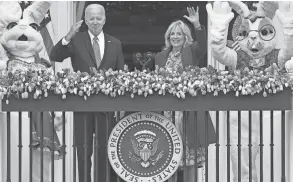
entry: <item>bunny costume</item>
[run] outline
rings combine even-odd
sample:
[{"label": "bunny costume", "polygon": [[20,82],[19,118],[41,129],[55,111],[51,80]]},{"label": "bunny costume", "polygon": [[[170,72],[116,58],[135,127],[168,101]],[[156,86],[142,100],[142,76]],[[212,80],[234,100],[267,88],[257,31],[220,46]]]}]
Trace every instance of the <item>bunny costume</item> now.
[{"label": "bunny costume", "polygon": [[[37,1],[31,5],[22,12],[22,11],[18,2],[0,2],[0,7],[4,12],[1,9],[0,16],[1,23],[0,30],[1,34],[0,57],[0,68],[13,72],[19,70],[28,71],[29,69],[36,70],[44,70],[52,72],[51,63],[48,61],[39,57],[38,54],[43,48],[43,40],[41,35],[38,31],[39,29],[39,25],[45,16],[50,7],[50,2],[41,2]],[[43,128],[41,125],[41,118],[42,116],[40,112],[32,112],[31,116],[23,116],[23,123],[30,118],[33,124],[32,138],[33,156],[33,182],[40,181],[40,167],[41,159],[40,155],[41,139],[41,131],[43,130],[44,164],[43,168],[44,182],[50,181],[50,173],[51,153],[54,152],[54,159],[61,159],[64,153],[62,146],[60,143],[55,129],[52,125],[52,121],[57,114],[60,119],[60,113],[43,112]],[[27,124],[22,126],[28,130]],[[23,137],[27,135],[25,129]],[[11,116],[13,117],[17,122],[17,117]],[[55,126],[60,123],[55,122]],[[17,132],[12,132],[18,136]],[[12,142],[12,146],[17,144]],[[12,153],[12,158],[16,157]],[[10,130],[14,130],[13,126]],[[24,141],[27,138],[23,138]],[[26,159],[28,156],[24,156]]]},{"label": "bunny costume", "polygon": [[[246,68],[253,69],[265,69],[276,64],[279,68],[283,69],[286,61],[290,60],[293,55],[293,2],[279,2],[262,1],[256,4],[256,11],[250,11],[246,5],[242,2],[220,2],[218,1],[213,3],[213,8],[211,4],[206,5],[208,15],[211,21],[211,41],[210,43],[214,59],[218,61],[231,69],[242,69]],[[245,182],[249,180],[248,136],[248,121],[249,119],[247,111],[241,111],[241,125],[242,129],[241,142],[242,145],[241,150],[241,174],[238,174],[238,156],[237,152],[238,136],[237,130],[238,124],[238,119],[237,112],[230,112],[231,132],[231,154],[232,168],[234,177],[233,182],[238,181],[238,176],[241,175],[241,181]],[[258,182],[256,163],[255,165],[256,157],[259,151],[259,129],[260,113],[257,111],[252,111],[252,182]],[[233,9],[240,15],[236,20],[232,29],[232,38],[239,43],[240,49],[235,50],[227,46],[227,35],[230,21],[233,19],[234,15],[231,11]],[[284,39],[284,47],[281,49],[276,49],[277,38],[275,26],[272,20],[276,14],[281,23]],[[270,117],[269,112],[263,112],[264,127],[269,121]]]}]

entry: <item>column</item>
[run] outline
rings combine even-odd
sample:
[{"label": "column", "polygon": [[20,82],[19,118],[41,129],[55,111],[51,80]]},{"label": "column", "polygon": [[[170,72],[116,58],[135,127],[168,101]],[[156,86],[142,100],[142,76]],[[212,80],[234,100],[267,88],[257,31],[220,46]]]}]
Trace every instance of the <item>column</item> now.
[{"label": "column", "polygon": [[[74,7],[77,2],[69,1],[52,1],[51,10],[50,8],[51,13],[51,17],[55,33],[56,43],[60,40],[67,34],[71,27],[71,26],[75,20],[75,12]],[[73,152],[72,148],[73,140],[73,116],[72,112],[67,112],[66,115],[67,120],[66,123],[66,160],[66,181],[73,181]],[[62,162],[62,160],[55,161],[55,181],[57,182],[62,181]],[[69,58],[60,63],[56,63],[56,68],[55,72],[58,72],[65,68],[69,68],[72,69],[70,58]],[[62,142],[62,130],[58,134],[60,141]]]}]

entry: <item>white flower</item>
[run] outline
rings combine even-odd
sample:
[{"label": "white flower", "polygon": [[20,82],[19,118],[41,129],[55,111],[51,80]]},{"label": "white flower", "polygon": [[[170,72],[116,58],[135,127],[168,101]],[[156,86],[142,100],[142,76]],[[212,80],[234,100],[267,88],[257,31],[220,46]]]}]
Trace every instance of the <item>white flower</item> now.
[{"label": "white flower", "polygon": [[150,88],[148,91],[150,95],[154,93],[153,92]]},{"label": "white flower", "polygon": [[37,89],[35,93],[38,97],[40,95],[40,91],[38,90]]},{"label": "white flower", "polygon": [[185,93],[181,91],[180,90],[180,94],[181,98],[185,99]]},{"label": "white flower", "polygon": [[285,83],[285,87],[288,87],[290,85],[287,83]]},{"label": "white flower", "polygon": [[86,77],[82,77],[81,80],[81,82],[84,82],[86,79]]},{"label": "white flower", "polygon": [[61,91],[62,94],[64,94],[68,91],[67,90],[66,88],[62,88]]},{"label": "white flower", "polygon": [[[194,82],[195,85],[200,85],[201,83],[201,81],[197,80],[195,81]],[[203,81],[202,80],[202,82],[203,82]]]}]

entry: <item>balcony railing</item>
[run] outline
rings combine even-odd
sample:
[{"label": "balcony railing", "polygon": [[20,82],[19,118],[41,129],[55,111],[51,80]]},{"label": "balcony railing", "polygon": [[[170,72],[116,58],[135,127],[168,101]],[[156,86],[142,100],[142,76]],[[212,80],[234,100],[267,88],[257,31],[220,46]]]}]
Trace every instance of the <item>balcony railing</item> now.
[{"label": "balcony railing", "polygon": [[[188,96],[184,99],[178,99],[173,96],[169,95],[162,96],[158,95],[154,95],[146,97],[140,96],[131,97],[126,95],[113,98],[101,94],[92,96],[85,100],[81,97],[70,95],[64,100],[59,96],[52,94],[45,98],[35,100],[31,95],[26,99],[18,99],[11,98],[8,104],[3,100],[2,103],[2,111],[7,112],[7,146],[5,146],[7,151],[6,181],[10,182],[14,171],[11,167],[11,159],[15,157],[11,155],[11,124],[11,112],[28,112],[63,111],[63,113],[68,111],[83,112],[105,112],[109,113],[117,111],[194,111],[196,118],[198,113],[204,112],[206,117],[210,111],[215,111],[216,115],[215,121],[216,141],[216,169],[215,176],[216,182],[219,182],[220,169],[223,164],[220,163],[219,122],[219,113],[222,111],[227,111],[227,141],[227,153],[222,155],[227,155],[227,182],[232,181],[230,178],[231,168],[230,160],[231,156],[231,146],[230,135],[232,131],[230,127],[230,111],[238,111],[238,142],[237,146],[238,156],[238,174],[242,174],[241,159],[241,148],[243,147],[241,141],[242,134],[241,121],[241,111],[249,111],[249,142],[248,146],[249,154],[249,182],[253,182],[252,175],[252,145],[251,140],[252,126],[252,117],[251,113],[254,111],[260,111],[260,120],[259,124],[260,130],[260,168],[259,179],[263,182],[263,153],[268,151],[263,151],[263,111],[271,111],[271,126],[273,126],[273,112],[277,111],[281,111],[281,140],[277,141],[271,140],[271,162],[270,171],[271,181],[274,181],[274,142],[281,142],[281,155],[279,159],[281,162],[281,178],[276,181],[286,182],[286,167],[285,124],[285,111],[292,109],[291,89],[285,89],[284,91],[265,97],[261,94],[252,96],[240,96],[236,97],[233,93],[221,94],[217,96],[207,95],[194,97]],[[108,159],[97,157],[102,146],[95,142],[94,161],[94,181],[101,181],[102,176],[105,174],[105,181],[124,181],[120,178],[111,176],[111,167]],[[32,145],[30,144],[30,156],[22,156],[22,148],[25,147],[22,143],[22,134],[20,130],[19,135],[19,181],[22,181],[21,177],[22,169],[21,161],[25,158],[30,158],[29,175],[32,182]],[[183,172],[179,171],[168,180],[173,182],[178,181],[190,182],[187,176],[186,164],[184,163]],[[205,172],[205,181],[209,182],[209,159],[208,142],[206,139],[205,154],[206,161],[204,166]],[[73,154],[73,182],[77,181],[76,156]],[[66,165],[65,156],[62,163],[63,182],[68,181],[65,175],[66,169],[70,167]],[[65,134],[65,122],[63,128],[62,144],[67,152],[71,146],[66,145]],[[106,133],[107,139],[113,127],[107,124]],[[51,168],[51,181],[54,181],[54,162]],[[194,181],[198,181],[198,170],[194,169],[195,177]],[[242,182],[242,175],[238,175],[234,181]],[[24,124],[19,116],[19,129]],[[74,142],[73,147],[74,154],[77,147]],[[32,141],[32,132],[30,131],[30,143]],[[186,121],[182,130],[186,131]],[[183,144],[183,154],[187,149]],[[195,132],[197,125],[198,120],[195,120]],[[86,152],[87,146],[81,146]],[[87,133],[88,128],[84,127],[85,133]],[[91,169],[87,169],[87,164],[85,164],[85,171]],[[96,130],[95,136],[100,136]],[[63,114],[63,121],[65,121],[65,114]],[[191,113],[184,112],[185,116]],[[43,158],[43,153],[41,150],[41,158]],[[83,181],[88,181],[87,176]],[[97,119],[95,125],[99,125]],[[78,137],[76,133],[72,136]],[[273,128],[270,135],[273,135]],[[102,164],[105,168],[100,168]],[[205,136],[208,137],[208,131]],[[195,144],[197,139],[195,135]],[[51,126],[54,127],[53,121]],[[183,143],[187,142],[183,139]],[[44,164],[42,162],[40,167]],[[41,125],[43,124],[41,119]]]}]

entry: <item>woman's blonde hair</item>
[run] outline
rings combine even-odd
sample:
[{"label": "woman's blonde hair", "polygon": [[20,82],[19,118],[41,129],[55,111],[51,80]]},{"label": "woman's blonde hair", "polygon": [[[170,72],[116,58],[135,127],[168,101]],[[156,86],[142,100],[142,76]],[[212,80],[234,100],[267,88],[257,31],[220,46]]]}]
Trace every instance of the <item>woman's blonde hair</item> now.
[{"label": "woman's blonde hair", "polygon": [[169,47],[173,47],[172,46],[170,42],[170,39],[171,31],[177,27],[182,31],[185,38],[185,42],[183,46],[184,47],[185,47],[192,44],[193,41],[190,30],[186,24],[182,21],[180,20],[178,20],[174,22],[170,24],[170,25],[167,30],[165,34],[165,48],[164,48],[165,50],[171,48]]}]

